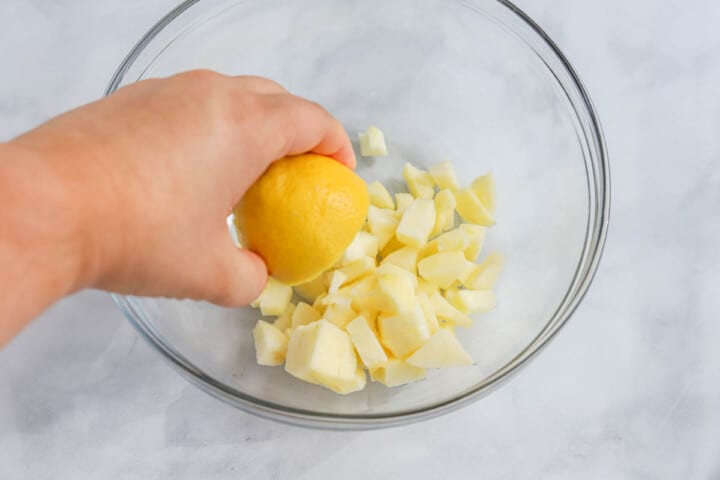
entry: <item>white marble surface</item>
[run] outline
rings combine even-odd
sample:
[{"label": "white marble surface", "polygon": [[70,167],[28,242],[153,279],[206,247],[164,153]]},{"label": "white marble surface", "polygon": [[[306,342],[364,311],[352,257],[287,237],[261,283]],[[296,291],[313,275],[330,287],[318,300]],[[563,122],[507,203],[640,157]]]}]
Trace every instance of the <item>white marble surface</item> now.
[{"label": "white marble surface", "polygon": [[[0,354],[0,479],[250,478],[546,478],[553,479],[720,478],[720,350],[719,296],[720,170],[720,4],[711,0],[671,1],[525,0],[518,2],[560,45],[585,81],[603,120],[611,157],[613,188],[613,214],[606,252],[596,280],[582,306],[551,346],[506,386],[470,407],[428,422],[396,429],[358,433],[314,431],[272,423],[237,411],[201,393],[176,375],[133,331],[105,293],[85,292],[59,302]],[[175,2],[168,0],[74,0],[1,0],[0,5],[0,139],[6,139],[67,108],[99,96],[117,63],[136,39]]]}]

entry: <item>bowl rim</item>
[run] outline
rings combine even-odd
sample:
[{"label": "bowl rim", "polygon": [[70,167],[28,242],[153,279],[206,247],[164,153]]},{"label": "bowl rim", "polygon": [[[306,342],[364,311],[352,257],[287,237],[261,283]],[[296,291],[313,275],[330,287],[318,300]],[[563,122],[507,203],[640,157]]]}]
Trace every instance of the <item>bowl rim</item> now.
[{"label": "bowl rim", "polygon": [[[557,58],[575,87],[586,110],[598,157],[596,167],[601,175],[601,181],[596,184],[598,200],[594,219],[588,213],[588,230],[594,227],[592,236],[587,232],[583,251],[573,281],[555,313],[542,330],[517,354],[502,367],[481,382],[450,398],[434,404],[404,411],[375,414],[339,414],[300,409],[266,401],[232,388],[203,372],[167,343],[145,318],[134,297],[112,294],[112,298],[133,327],[184,377],[210,395],[252,414],[284,423],[327,429],[370,429],[397,426],[431,418],[454,411],[475,401],[501,386],[544,349],[565,325],[585,296],[595,276],[604,249],[609,225],[611,197],[610,168],[605,138],[596,109],[584,85],[566,56],[544,30],[531,18],[509,0],[493,0],[514,14],[540,38]],[[104,93],[106,97],[118,89],[128,71],[138,57],[156,36],[174,20],[201,0],[185,0],[154,24],[126,55],[114,73]],[[566,307],[557,321],[552,321],[563,307]],[[469,7],[472,0],[460,2]]]}]

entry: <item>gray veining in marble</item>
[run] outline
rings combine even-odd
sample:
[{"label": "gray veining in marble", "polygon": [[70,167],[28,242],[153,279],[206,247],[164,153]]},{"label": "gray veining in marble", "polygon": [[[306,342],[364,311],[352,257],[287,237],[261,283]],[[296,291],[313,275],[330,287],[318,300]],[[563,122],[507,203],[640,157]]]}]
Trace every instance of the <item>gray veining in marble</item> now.
[{"label": "gray veining in marble", "polygon": [[[603,121],[612,163],[613,213],[606,252],[593,287],[571,321],[547,350],[509,384],[476,404],[428,423],[364,433],[314,431],[268,422],[233,409],[201,393],[174,373],[136,334],[103,292],[83,292],[56,304],[0,354],[0,479],[258,478],[432,478],[555,479],[720,478],[720,294],[720,212],[720,4],[711,0],[657,1],[524,0],[517,2],[556,40],[584,79]],[[63,110],[99,96],[116,65],[137,38],[175,2],[168,0],[91,1],[3,0],[0,4],[0,139],[6,139]]]}]

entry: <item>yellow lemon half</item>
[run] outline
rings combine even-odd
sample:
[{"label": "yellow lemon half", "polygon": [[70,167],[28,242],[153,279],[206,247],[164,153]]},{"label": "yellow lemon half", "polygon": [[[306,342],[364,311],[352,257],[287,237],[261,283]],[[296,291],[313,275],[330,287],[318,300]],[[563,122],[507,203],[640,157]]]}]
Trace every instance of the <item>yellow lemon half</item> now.
[{"label": "yellow lemon half", "polygon": [[333,159],[317,154],[304,154],[278,160],[251,186],[234,210],[236,226],[244,238],[244,246],[262,256],[268,267],[269,272],[279,281],[288,285],[295,285],[310,281],[329,268],[338,260],[363,225],[369,206],[369,195],[366,183],[350,169]]}]

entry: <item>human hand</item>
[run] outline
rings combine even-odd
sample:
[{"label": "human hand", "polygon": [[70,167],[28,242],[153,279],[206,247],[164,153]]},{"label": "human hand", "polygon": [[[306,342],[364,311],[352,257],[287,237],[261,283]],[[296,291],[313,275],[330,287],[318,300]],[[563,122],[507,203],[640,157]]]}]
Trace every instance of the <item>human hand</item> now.
[{"label": "human hand", "polygon": [[56,241],[65,243],[64,253],[78,256],[70,290],[86,287],[96,287],[122,293],[202,299],[229,306],[245,305],[257,297],[265,284],[267,273],[263,261],[254,253],[236,248],[227,231],[226,218],[243,194],[276,158],[310,151],[330,156],[354,169],[355,159],[349,139],[340,124],[319,105],[292,95],[276,83],[257,77],[230,77],[207,71],[192,71],[164,79],[146,80],[123,88],[107,98],[69,112],[10,142],[31,153],[64,191],[63,224],[55,227]]}]

